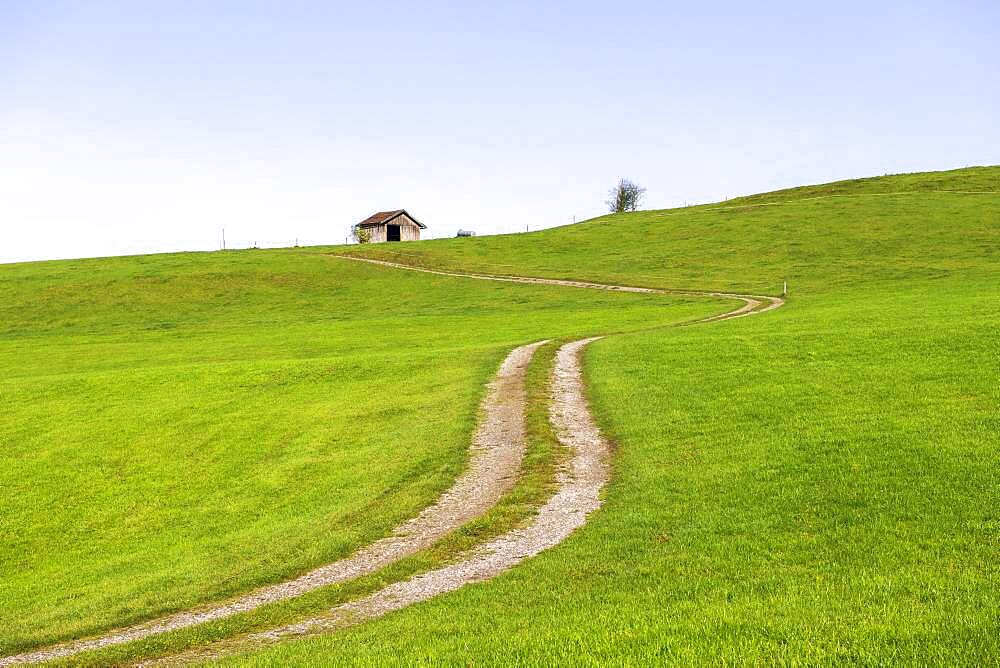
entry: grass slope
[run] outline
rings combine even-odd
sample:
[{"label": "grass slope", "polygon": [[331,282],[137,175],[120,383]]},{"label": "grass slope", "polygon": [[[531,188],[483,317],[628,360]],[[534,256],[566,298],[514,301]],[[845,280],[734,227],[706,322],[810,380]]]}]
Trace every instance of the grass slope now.
[{"label": "grass slope", "polygon": [[313,253],[286,251],[246,251],[21,264],[0,267],[0,368],[0,603],[0,652],[7,653],[140,620],[272,582],[345,555],[379,536],[432,501],[462,468],[484,383],[511,347],[535,339],[658,326],[716,312],[720,306],[707,300],[669,299],[455,280],[386,270]]},{"label": "grass slope", "polygon": [[[342,633],[296,641],[227,661],[239,665],[372,665],[434,663],[492,665],[572,663],[995,664],[1000,656],[1000,398],[1000,195],[929,192],[1000,190],[1000,168],[866,180],[849,185],[769,194],[765,206],[742,204],[613,216],[541,233],[360,249],[367,254],[429,266],[622,282],[667,287],[704,286],[776,293],[786,277],[793,295],[787,307],[763,316],[695,327],[617,335],[593,344],[585,366],[601,422],[619,446],[606,506],[564,544],[499,577]],[[845,190],[847,196],[801,199]]]},{"label": "grass slope", "polygon": [[601,217],[583,223],[525,234],[423,242],[418,245],[347,247],[341,251],[420,265],[502,274],[525,274],[558,278],[582,278],[655,287],[729,290],[781,294],[784,279],[795,298],[824,295],[833,289],[875,289],[921,279],[993,276],[996,248],[996,203],[1000,193],[1000,169],[990,168],[991,181],[977,170],[976,188],[993,187],[997,194],[964,195],[935,192],[880,193],[896,184],[891,177],[863,181],[852,196],[801,200],[799,190],[786,191],[787,200],[759,205],[713,205]]}]

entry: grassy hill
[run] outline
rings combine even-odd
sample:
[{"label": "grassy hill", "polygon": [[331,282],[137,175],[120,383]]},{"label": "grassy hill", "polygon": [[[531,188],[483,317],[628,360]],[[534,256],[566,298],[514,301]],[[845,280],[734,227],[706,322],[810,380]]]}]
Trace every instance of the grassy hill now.
[{"label": "grassy hill", "polygon": [[[1000,168],[978,168],[952,172],[874,178],[788,190],[719,204],[600,217],[586,222],[525,234],[427,241],[418,245],[349,247],[344,252],[421,265],[504,274],[517,273],[559,278],[585,278],[658,287],[728,289],[780,295],[785,279],[796,298],[854,289],[905,286],[921,279],[994,277],[996,252],[996,200],[1000,192]],[[990,192],[970,195],[926,190],[930,186]]]},{"label": "grassy hill", "polygon": [[[766,316],[708,326],[610,337],[593,345],[587,368],[603,423],[620,445],[607,505],[579,535],[507,576],[346,633],[287,645],[262,654],[265,661],[324,660],[366,663],[415,656],[458,662],[468,657],[486,663],[568,661],[581,654],[597,661],[709,663],[883,663],[901,661],[983,664],[1000,656],[1000,515],[1000,355],[1000,168],[889,177],[768,195],[769,206],[722,205],[604,217],[573,226],[524,235],[429,242],[414,246],[362,249],[367,254],[420,264],[480,271],[627,282],[662,287],[699,286],[777,293],[786,277],[792,294],[788,306]],[[840,192],[850,196],[801,201],[801,197]],[[941,188],[991,194],[923,192]]]},{"label": "grassy hill", "polygon": [[[497,578],[344,632],[292,642],[227,660],[258,665],[607,662],[614,663],[992,663],[1000,654],[1000,355],[1000,167],[817,185],[700,207],[620,215],[529,234],[382,246],[159,256],[1,266],[0,355],[6,374],[0,381],[0,500],[5,510],[1,538],[0,628],[0,646],[9,651],[149,617],[294,574],[368,542],[434,498],[462,467],[483,384],[509,347],[532,340],[607,333],[587,354],[586,371],[599,421],[618,446],[605,506],[568,542]],[[405,272],[342,261],[338,253],[357,253],[421,266],[680,288],[726,289],[777,294],[786,279],[792,296],[785,308],[757,317],[680,329],[660,326],[726,309],[710,301],[488,283]],[[146,645],[88,659],[132,658],[159,650]],[[174,642],[186,647],[208,638],[193,633]],[[219,638],[244,627],[215,628]]]},{"label": "grassy hill", "polygon": [[280,251],[250,251],[35,263],[0,267],[4,298],[0,313],[0,506],[4,508],[0,542],[0,648],[4,653],[148,618],[290,576],[345,555],[379,537],[432,501],[462,469],[484,384],[509,349],[526,341],[667,324],[716,312],[720,306],[701,300],[616,295],[474,282],[468,285],[437,277],[395,273],[323,255]]}]

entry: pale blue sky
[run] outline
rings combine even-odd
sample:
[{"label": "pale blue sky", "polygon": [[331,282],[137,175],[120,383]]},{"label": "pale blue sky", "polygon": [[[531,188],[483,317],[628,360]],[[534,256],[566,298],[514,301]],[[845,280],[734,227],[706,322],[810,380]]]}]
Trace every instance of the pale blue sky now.
[{"label": "pale blue sky", "polygon": [[222,226],[231,243],[341,242],[350,224],[377,210],[405,207],[430,226],[430,236],[451,236],[461,226],[486,234],[552,226],[601,214],[607,189],[622,175],[648,187],[647,208],[669,207],[788,186],[868,175],[1000,163],[1000,11],[996,2],[841,2],[815,9],[812,3],[486,3],[456,8],[447,3],[224,2],[0,2],[0,261],[217,247]]}]

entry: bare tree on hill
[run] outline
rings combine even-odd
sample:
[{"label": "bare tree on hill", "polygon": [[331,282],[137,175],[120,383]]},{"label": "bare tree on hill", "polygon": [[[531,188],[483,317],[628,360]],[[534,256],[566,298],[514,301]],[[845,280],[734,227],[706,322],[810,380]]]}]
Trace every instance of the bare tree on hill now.
[{"label": "bare tree on hill", "polygon": [[646,189],[635,184],[628,179],[619,179],[618,184],[609,191],[609,198],[606,203],[611,213],[615,213],[632,212],[637,210],[646,191]]}]

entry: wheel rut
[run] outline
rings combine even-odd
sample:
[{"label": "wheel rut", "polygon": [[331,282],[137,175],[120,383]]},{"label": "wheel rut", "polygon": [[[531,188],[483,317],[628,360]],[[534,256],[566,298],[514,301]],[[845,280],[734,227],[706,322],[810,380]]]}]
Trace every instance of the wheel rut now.
[{"label": "wheel rut", "polygon": [[[516,480],[525,451],[525,371],[536,351],[546,340],[513,349],[487,387],[482,406],[483,418],[473,438],[469,467],[436,502],[380,540],[339,561],[318,568],[299,577],[262,588],[223,603],[184,612],[110,632],[99,637],[72,641],[0,659],[0,666],[51,661],[110,646],[118,645],[250,611],[265,605],[297,597],[321,587],[364,576],[427,547],[493,506]],[[503,573],[529,558],[562,542],[600,506],[600,494],[610,474],[610,444],[601,434],[587,403],[580,358],[585,347],[602,336],[569,342],[558,349],[551,382],[549,417],[559,440],[570,451],[570,461],[557,477],[557,489],[528,525],[513,530],[474,549],[460,561],[390,585],[363,598],[343,604],[311,619],[254,634],[242,640],[245,645],[268,644],[290,637],[348,627]],[[687,324],[715,322],[769,311],[784,305],[782,298],[712,291],[675,291],[556,279],[454,273],[364,258],[345,258],[398,269],[472,279],[642,293],[684,295],[738,299],[744,302],[739,308]],[[177,664],[216,656],[211,645],[142,665]]]}]

